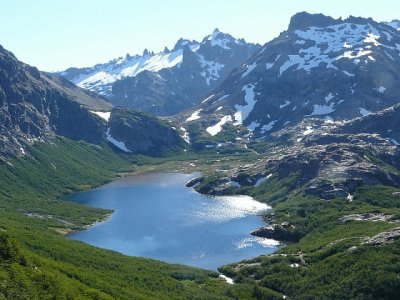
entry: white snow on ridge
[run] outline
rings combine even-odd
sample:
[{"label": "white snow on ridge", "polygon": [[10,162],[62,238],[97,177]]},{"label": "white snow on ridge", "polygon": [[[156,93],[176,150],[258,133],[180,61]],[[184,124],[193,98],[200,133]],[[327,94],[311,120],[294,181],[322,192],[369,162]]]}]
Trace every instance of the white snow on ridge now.
[{"label": "white snow on ridge", "polygon": [[233,120],[231,116],[223,116],[220,121],[214,125],[212,126],[207,127],[206,130],[211,136],[215,136],[216,135],[222,130],[222,126],[226,123]]},{"label": "white snow on ridge", "polygon": [[192,114],[191,116],[186,119],[186,122],[190,122],[195,120],[200,119],[199,113],[203,110],[201,109],[198,110],[193,113]]},{"label": "white snow on ridge", "polygon": [[145,70],[156,72],[161,70],[161,69],[173,67],[182,62],[183,56],[183,51],[182,49],[169,53],[162,52],[154,55],[127,57],[114,64],[103,65],[98,67],[91,73],[82,75],[72,80],[78,86],[89,90],[96,91],[103,95],[109,95],[111,92],[111,84],[118,80],[128,77],[133,77]]},{"label": "white snow on ridge", "polygon": [[109,118],[110,118],[111,112],[107,112],[95,111],[89,111],[92,113],[97,115],[103,119],[108,122]]},{"label": "white snow on ridge", "polygon": [[364,108],[359,108],[360,113],[362,116],[366,116],[372,113],[371,112],[371,111],[368,110]]},{"label": "white snow on ridge", "polygon": [[254,84],[249,84],[242,87],[242,91],[246,92],[245,93],[244,99],[246,103],[245,105],[235,105],[236,112],[234,115],[235,120],[235,124],[240,124],[244,122],[249,115],[253,109],[255,104],[256,103],[254,90],[255,86]]},{"label": "white snow on ridge", "polygon": [[254,70],[254,69],[257,65],[257,64],[255,61],[253,64],[249,65],[247,65],[247,69],[242,75],[240,79],[241,79],[246,76]]},{"label": "white snow on ridge", "polygon": [[106,132],[106,139],[110,142],[115,146],[121,150],[125,152],[131,153],[131,151],[126,147],[125,143],[117,140],[112,137],[110,133],[110,128],[108,128]]},{"label": "white snow on ridge", "polygon": [[[314,45],[308,48],[304,48],[300,49],[299,54],[293,55],[288,55],[288,59],[280,68],[280,76],[291,67],[297,66],[297,70],[303,69],[308,72],[313,68],[318,67],[321,63],[325,63],[327,67],[337,69],[333,62],[342,59],[356,59],[364,57],[372,61],[376,61],[371,55],[371,47],[382,47],[399,52],[400,48],[399,45],[393,46],[382,44],[380,33],[375,27],[370,24],[365,25],[349,23],[343,23],[325,28],[311,27],[304,31],[296,29],[295,34],[303,41],[313,41]],[[301,46],[303,43],[298,40],[293,43]]]}]

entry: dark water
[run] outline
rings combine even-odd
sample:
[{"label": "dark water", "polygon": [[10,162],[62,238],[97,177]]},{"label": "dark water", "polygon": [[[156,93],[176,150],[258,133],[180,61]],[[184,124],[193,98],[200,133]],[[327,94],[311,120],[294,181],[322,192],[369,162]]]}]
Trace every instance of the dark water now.
[{"label": "dark water", "polygon": [[257,214],[269,207],[245,196],[225,197],[210,197],[198,194],[193,189],[185,187],[185,183],[197,175],[192,174],[164,173],[150,173],[144,175],[134,176],[121,179],[96,189],[68,196],[68,200],[78,202],[90,206],[112,209],[115,211],[109,220],[98,224],[84,231],[68,235],[72,239],[76,239],[100,247],[115,250],[127,255],[147,257],[174,263],[179,263],[214,270],[221,265],[264,254],[270,253],[276,249],[276,241],[253,237],[248,233],[253,229],[265,225]]}]

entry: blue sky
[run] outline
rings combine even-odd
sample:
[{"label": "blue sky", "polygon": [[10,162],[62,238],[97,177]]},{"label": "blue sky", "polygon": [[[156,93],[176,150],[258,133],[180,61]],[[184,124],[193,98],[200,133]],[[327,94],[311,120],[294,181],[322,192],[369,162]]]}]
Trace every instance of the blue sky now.
[{"label": "blue sky", "polygon": [[242,37],[249,41],[263,44],[276,36],[287,27],[291,16],[297,12],[304,11],[315,13],[322,13],[335,17],[348,17],[349,15],[371,17],[378,21],[400,19],[400,1],[386,0],[374,1],[368,0],[358,1],[342,0],[328,1],[306,0],[280,0],[276,1],[258,0],[109,0],[2,0],[0,14],[0,44],[15,54],[20,60],[47,71],[61,70],[71,66],[90,66],[128,53],[135,54],[141,53],[145,47],[156,52],[162,50],[165,46],[172,48],[180,37],[199,40],[217,28],[236,37]]}]

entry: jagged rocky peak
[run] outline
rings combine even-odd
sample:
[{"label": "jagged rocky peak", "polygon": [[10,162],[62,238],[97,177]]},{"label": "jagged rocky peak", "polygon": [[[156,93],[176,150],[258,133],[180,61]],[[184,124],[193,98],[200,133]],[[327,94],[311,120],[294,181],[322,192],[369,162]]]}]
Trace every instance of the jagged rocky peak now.
[{"label": "jagged rocky peak", "polygon": [[288,29],[290,31],[305,29],[311,27],[325,27],[333,25],[335,25],[341,22],[341,18],[337,20],[331,17],[323,15],[324,14],[311,14],[307,12],[303,11],[294,15],[291,19],[290,22]]},{"label": "jagged rocky peak", "polygon": [[82,90],[64,79],[54,75],[39,72],[36,68],[21,62],[10,52],[0,46],[0,107],[3,107],[0,111],[0,158],[8,157],[14,155],[24,155],[27,150],[26,146],[38,140],[45,141],[51,138],[55,134],[78,140],[83,140],[93,143],[101,143],[105,122],[89,111],[103,111],[111,109],[111,105],[98,96]]},{"label": "jagged rocky peak", "polygon": [[288,30],[263,46],[255,55],[242,65],[231,72],[220,86],[204,97],[202,105],[187,113],[186,118],[196,111],[201,110],[198,118],[205,130],[205,134],[215,128],[222,133],[231,125],[243,125],[256,137],[266,136],[287,126],[294,125],[309,117],[331,120],[347,120],[381,110],[400,102],[400,90],[398,86],[400,79],[400,32],[386,24],[376,22],[370,19],[351,17],[344,20],[318,15],[303,13],[294,15]]},{"label": "jagged rocky peak", "polygon": [[200,44],[197,41],[193,40],[193,41],[186,39],[180,38],[175,45],[172,51],[172,52],[184,49],[186,47],[188,47],[192,48],[193,46],[197,46]]},{"label": "jagged rocky peak", "polygon": [[[212,34],[203,39],[201,43],[183,38],[179,39],[172,50],[165,48],[163,52],[151,53],[146,49],[141,56],[133,56],[112,60],[104,64],[100,64],[87,68],[71,68],[59,74],[81,87],[106,97],[115,105],[132,108],[162,116],[175,114],[192,107],[200,102],[201,98],[218,86],[233,69],[251,57],[261,46],[247,43],[242,39],[238,40],[227,34],[215,30]],[[145,74],[150,71],[153,75]]]},{"label": "jagged rocky peak", "polygon": [[384,22],[385,24],[390,26],[399,31],[400,31],[400,20],[394,19],[396,20],[392,20],[391,22]]},{"label": "jagged rocky peak", "polygon": [[229,34],[221,32],[217,27],[212,33],[212,34],[207,36],[203,39],[202,44],[209,44],[214,47],[216,46],[227,50],[231,49],[233,43],[234,44],[243,44],[246,42],[242,39],[236,39],[232,36]]}]

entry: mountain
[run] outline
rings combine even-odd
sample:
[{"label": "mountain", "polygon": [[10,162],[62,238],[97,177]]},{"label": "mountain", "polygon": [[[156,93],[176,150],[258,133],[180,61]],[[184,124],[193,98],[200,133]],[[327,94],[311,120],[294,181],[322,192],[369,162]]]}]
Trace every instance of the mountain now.
[{"label": "mountain", "polygon": [[115,105],[136,109],[158,115],[172,115],[199,104],[200,100],[218,86],[233,69],[248,59],[258,50],[261,46],[248,43],[243,39],[235,39],[231,35],[223,33],[216,29],[211,35],[207,36],[200,42],[180,39],[171,51],[167,47],[163,52],[155,53],[145,50],[141,56],[137,55],[133,56],[127,55],[123,58],[114,59],[104,64],[99,64],[89,68],[69,68],[59,74],[81,87],[106,97]]},{"label": "mountain", "polygon": [[[394,20],[390,25],[363,18],[350,17],[344,20],[331,18],[320,14],[316,15],[303,12],[293,16],[287,30],[281,33],[278,37],[264,45],[252,58],[231,72],[220,86],[202,100],[202,104],[185,114],[180,120],[181,124],[201,124],[204,135],[213,136],[223,131],[237,130],[242,124],[256,137],[266,136],[287,126],[294,125],[306,118],[320,118],[328,120],[346,120],[361,116],[387,108],[400,101],[400,90],[397,85],[400,80],[400,33]],[[189,118],[196,113],[196,119]]]},{"label": "mountain", "polygon": [[372,113],[364,117],[354,119],[335,129],[335,132],[339,133],[356,134],[360,132],[363,132],[371,134],[375,133],[378,134],[392,142],[395,145],[400,145],[400,131],[396,129],[400,127],[400,104],[394,106],[384,110],[376,113]]},{"label": "mountain", "polygon": [[[177,149],[183,142],[178,133],[165,123],[155,118],[126,110],[126,116],[121,117],[121,110],[117,110],[114,117],[112,105],[103,98],[93,93],[79,88],[64,78],[54,75],[41,72],[35,68],[21,62],[10,52],[0,46],[0,158],[25,155],[27,146],[39,141],[51,141],[56,134],[75,140],[82,140],[94,144],[101,144],[107,141],[118,147],[122,141],[128,144],[141,143],[142,147],[127,151],[133,153],[146,153],[150,154],[161,153],[160,151],[156,151],[152,145],[158,145],[162,142],[165,148]],[[140,125],[140,130],[145,133],[139,136],[132,134],[124,136],[124,130],[120,128],[120,132],[108,125],[110,114],[113,125],[119,122],[129,122],[127,116],[135,117],[135,123],[129,125],[133,128]],[[123,141],[114,140],[109,131],[113,134],[124,137]],[[138,124],[138,115],[142,124]]]},{"label": "mountain", "polygon": [[[400,117],[400,105],[396,105],[382,111],[347,121],[334,121],[312,118],[308,118],[293,126],[287,126],[283,129],[275,132],[268,138],[268,144],[255,147],[261,154],[260,159],[245,166],[238,166],[215,176],[217,180],[209,182],[199,178],[196,182],[208,182],[206,186],[200,186],[199,192],[216,195],[221,194],[231,193],[233,188],[254,188],[265,182],[270,182],[272,177],[279,182],[287,180],[284,184],[288,191],[301,191],[306,195],[316,196],[327,200],[339,197],[350,197],[360,186],[371,186],[382,185],[400,188],[400,148],[398,128]],[[249,143],[250,148],[255,145]]]},{"label": "mountain", "polygon": [[0,46],[0,103],[1,107],[0,114],[0,157],[11,155],[25,155],[26,145],[31,144],[35,141],[44,140],[55,134],[62,135],[75,140],[82,140],[92,143],[97,143],[101,142],[104,124],[99,118],[89,112],[89,109],[98,110],[110,109],[111,105],[102,98],[93,94],[88,94],[62,78],[40,72],[35,68],[21,62],[10,52]]}]

